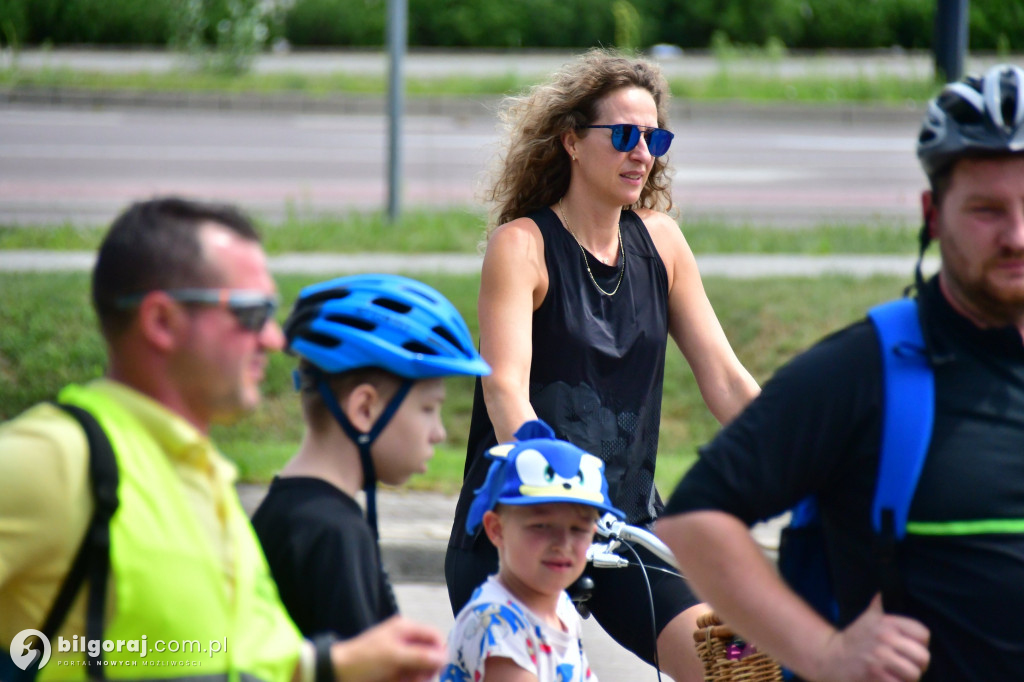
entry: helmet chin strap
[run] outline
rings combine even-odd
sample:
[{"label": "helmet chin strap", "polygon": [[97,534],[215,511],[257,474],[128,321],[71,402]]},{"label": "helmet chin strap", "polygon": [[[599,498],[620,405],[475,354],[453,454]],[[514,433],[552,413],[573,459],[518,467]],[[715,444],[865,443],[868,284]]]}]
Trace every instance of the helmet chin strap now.
[{"label": "helmet chin strap", "polygon": [[390,421],[413,385],[414,381],[409,379],[403,379],[402,383],[368,433],[361,432],[354,427],[342,410],[324,375],[320,374],[316,379],[317,389],[326,406],[346,435],[357,445],[363,472],[363,489],[366,499],[367,521],[371,528],[375,540],[379,540],[376,504],[376,472],[371,453],[372,444]]},{"label": "helmet chin strap", "polygon": [[[925,218],[918,236],[919,246],[919,252],[915,267],[914,280],[914,286],[918,292],[923,291],[925,284],[922,272],[922,265],[925,252],[930,244],[931,240],[929,224],[927,218]],[[909,285],[905,293],[909,293],[910,288]]]}]

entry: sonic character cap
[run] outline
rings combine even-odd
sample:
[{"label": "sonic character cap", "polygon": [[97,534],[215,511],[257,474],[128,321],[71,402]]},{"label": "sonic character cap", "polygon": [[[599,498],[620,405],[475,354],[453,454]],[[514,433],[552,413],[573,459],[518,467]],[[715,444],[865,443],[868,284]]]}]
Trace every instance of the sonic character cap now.
[{"label": "sonic character cap", "polygon": [[524,423],[515,434],[517,441],[494,446],[484,454],[493,460],[482,486],[477,490],[466,521],[467,532],[474,533],[481,523],[485,512],[493,509],[497,503],[511,505],[536,505],[550,503],[574,503],[593,507],[622,519],[625,515],[608,501],[608,486],[604,474],[604,461],[568,442],[556,439],[552,428],[540,419]]}]

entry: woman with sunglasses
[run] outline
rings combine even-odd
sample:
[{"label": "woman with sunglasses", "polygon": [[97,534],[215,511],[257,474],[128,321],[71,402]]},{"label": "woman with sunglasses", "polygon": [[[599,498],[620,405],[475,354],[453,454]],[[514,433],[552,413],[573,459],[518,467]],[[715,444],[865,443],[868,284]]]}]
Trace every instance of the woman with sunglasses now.
[{"label": "woman with sunglasses", "polygon": [[[465,473],[445,566],[449,594],[456,613],[498,564],[488,540],[466,532],[467,509],[488,468],[483,453],[496,443],[509,441],[520,424],[539,417],[555,428],[557,436],[603,458],[613,503],[625,512],[629,523],[650,527],[663,507],[654,482],[667,337],[671,335],[692,369],[708,407],[721,423],[732,419],[760,389],[733,352],[705,294],[695,260],[676,222],[664,212],[672,207],[665,155],[674,137],[667,127],[668,87],[658,68],[650,63],[604,50],[591,50],[522,97],[510,98],[501,115],[507,133],[498,175],[486,196],[496,207],[483,264],[478,308],[481,352],[494,374],[477,382]],[[654,569],[662,564],[652,556],[643,556],[647,577],[640,568],[587,570],[595,585],[588,606],[606,632],[643,659],[661,667],[679,682],[704,678],[691,636],[699,614],[705,610],[682,579]]]}]

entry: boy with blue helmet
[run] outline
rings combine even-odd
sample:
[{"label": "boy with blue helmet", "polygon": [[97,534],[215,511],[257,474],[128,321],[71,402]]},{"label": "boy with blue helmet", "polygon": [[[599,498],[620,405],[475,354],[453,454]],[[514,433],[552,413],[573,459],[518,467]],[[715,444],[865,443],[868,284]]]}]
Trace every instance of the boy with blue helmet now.
[{"label": "boy with blue helmet", "polygon": [[514,434],[518,441],[493,446],[486,454],[492,461],[483,485],[477,489],[467,517],[467,531],[473,533],[481,524],[499,554],[499,571],[480,585],[458,615],[449,638],[450,663],[441,674],[441,681],[523,679],[524,670],[539,682],[597,682],[583,651],[580,618],[565,590],[582,575],[598,516],[608,512],[622,519],[624,515],[610,503],[603,460],[568,442],[556,439],[553,430],[541,420],[527,422]]},{"label": "boy with blue helmet", "polygon": [[[306,431],[300,449],[275,479],[252,519],[284,603],[295,622],[305,635],[350,638],[398,612],[391,586],[380,565],[376,512],[376,482],[400,486],[414,473],[423,472],[436,444],[446,437],[439,413],[445,397],[443,377],[451,375],[485,375],[491,371],[476,351],[469,331],[459,312],[443,295],[423,283],[397,275],[363,274],[331,280],[303,288],[284,327],[288,352],[300,358],[294,381],[300,391]],[[355,499],[360,489],[365,493],[366,517]]]}]

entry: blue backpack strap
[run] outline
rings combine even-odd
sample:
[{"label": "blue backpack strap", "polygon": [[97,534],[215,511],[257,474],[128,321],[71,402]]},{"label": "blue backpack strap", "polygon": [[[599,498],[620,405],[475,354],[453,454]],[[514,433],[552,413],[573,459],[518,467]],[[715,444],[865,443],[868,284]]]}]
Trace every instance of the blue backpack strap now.
[{"label": "blue backpack strap", "polygon": [[[934,415],[934,379],[918,317],[917,303],[909,298],[878,305],[867,313],[875,328],[881,349],[883,384],[883,406],[879,468],[871,519],[876,533],[876,552],[880,568],[879,580],[886,610],[892,612],[903,611],[904,592],[896,563],[896,542],[904,537],[908,512],[930,442]],[[781,574],[795,591],[824,617],[834,623],[838,623],[838,608],[832,587],[823,531],[816,496],[806,498],[793,508],[790,525],[783,530],[778,565]],[[790,672],[785,670],[784,679],[792,679]]]},{"label": "blue backpack strap", "polygon": [[877,533],[884,532],[883,510],[891,510],[893,529],[896,540],[904,538],[909,507],[920,475],[931,438],[934,416],[934,377],[919,320],[917,302],[913,299],[899,299],[872,308],[868,314],[878,334],[883,365],[884,399],[879,470],[872,512],[872,523]]}]

